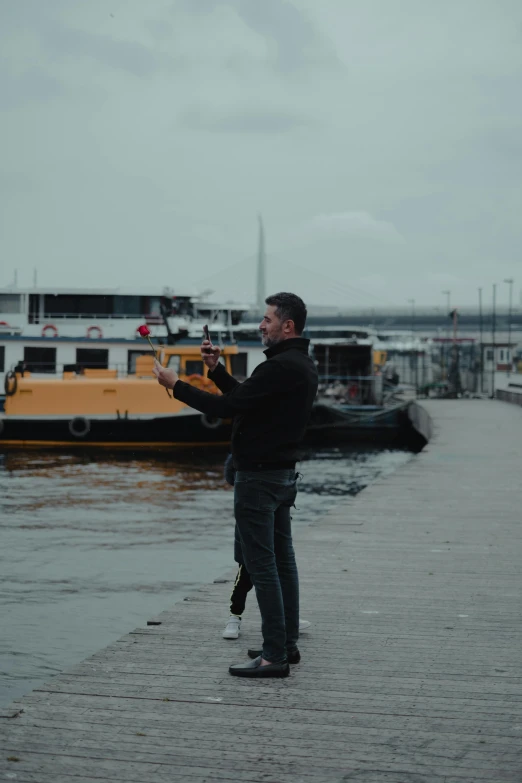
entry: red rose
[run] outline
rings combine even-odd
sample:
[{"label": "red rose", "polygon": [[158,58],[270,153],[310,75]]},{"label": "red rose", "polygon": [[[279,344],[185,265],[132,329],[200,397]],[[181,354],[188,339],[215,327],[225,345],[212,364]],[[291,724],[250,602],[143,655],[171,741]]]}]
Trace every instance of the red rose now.
[{"label": "red rose", "polygon": [[[155,359],[158,361],[157,353],[152,342],[150,338],[151,333],[147,325],[141,325],[136,330],[143,338],[148,340],[150,346]],[[169,390],[166,387],[167,396],[171,397]]]}]

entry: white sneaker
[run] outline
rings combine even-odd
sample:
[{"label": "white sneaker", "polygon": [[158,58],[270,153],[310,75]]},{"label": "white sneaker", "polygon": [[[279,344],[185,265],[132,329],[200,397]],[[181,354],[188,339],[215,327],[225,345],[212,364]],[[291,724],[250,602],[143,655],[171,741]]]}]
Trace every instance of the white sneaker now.
[{"label": "white sneaker", "polygon": [[303,631],[307,629],[311,626],[311,622],[304,620],[299,619],[299,632]]},{"label": "white sneaker", "polygon": [[226,639],[238,639],[240,634],[241,618],[231,614],[222,635]]}]

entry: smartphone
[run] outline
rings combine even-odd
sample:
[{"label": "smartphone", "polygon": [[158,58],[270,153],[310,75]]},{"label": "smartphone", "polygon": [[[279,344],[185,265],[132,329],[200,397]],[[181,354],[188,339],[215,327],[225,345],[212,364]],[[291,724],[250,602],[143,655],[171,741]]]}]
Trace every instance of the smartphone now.
[{"label": "smartphone", "polygon": [[[203,328],[204,335],[204,339],[210,342],[211,342],[211,340],[209,332],[208,325],[204,325]],[[208,354],[212,354],[212,352],[211,348],[207,348],[204,352]]]}]

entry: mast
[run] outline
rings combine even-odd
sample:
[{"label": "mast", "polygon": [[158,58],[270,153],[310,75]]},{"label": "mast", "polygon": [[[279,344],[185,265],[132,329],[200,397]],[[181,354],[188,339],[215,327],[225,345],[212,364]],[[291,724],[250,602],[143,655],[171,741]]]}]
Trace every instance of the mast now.
[{"label": "mast", "polygon": [[259,226],[258,248],[257,267],[257,280],[256,299],[257,309],[261,317],[264,313],[266,293],[266,265],[265,242],[264,228],[261,214],[258,216]]}]

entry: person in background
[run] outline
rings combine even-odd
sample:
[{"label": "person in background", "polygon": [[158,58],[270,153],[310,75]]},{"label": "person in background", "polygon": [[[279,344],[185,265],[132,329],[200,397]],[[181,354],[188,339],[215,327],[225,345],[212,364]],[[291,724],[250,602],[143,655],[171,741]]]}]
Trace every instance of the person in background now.
[{"label": "person in background", "polygon": [[309,354],[309,340],[302,338],[307,312],[304,302],[295,294],[283,292],[267,297],[265,314],[259,327],[266,358],[243,383],[239,383],[219,362],[220,350],[205,339],[202,346],[210,378],[223,393],[219,396],[202,391],[180,380],[175,370],[163,367],[156,360],[153,371],[161,385],[172,390],[175,398],[208,416],[233,419],[231,446],[236,475],[234,489],[234,512],[241,543],[242,557],[254,584],[262,620],[263,649],[248,653],[261,653],[248,663],[229,666],[229,673],[234,676],[258,678],[289,676],[289,661],[300,658],[297,643],[299,636],[299,582],[291,531],[290,508],[294,505],[297,492],[296,462],[317,391],[318,381],[317,369]]}]

